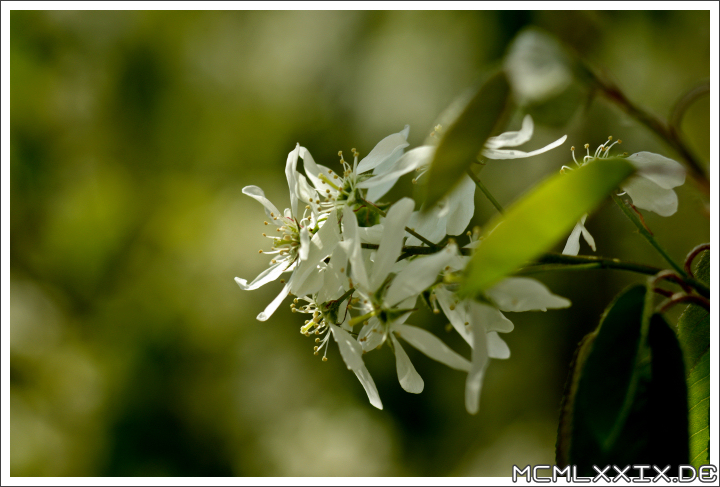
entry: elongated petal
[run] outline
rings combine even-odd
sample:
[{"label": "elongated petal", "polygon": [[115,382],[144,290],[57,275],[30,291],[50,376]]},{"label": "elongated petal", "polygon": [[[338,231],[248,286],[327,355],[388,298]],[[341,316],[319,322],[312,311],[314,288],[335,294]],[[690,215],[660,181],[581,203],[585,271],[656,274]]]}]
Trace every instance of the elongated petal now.
[{"label": "elongated petal", "polygon": [[627,160],[633,164],[638,170],[637,174],[655,183],[662,188],[666,189],[670,189],[684,184],[686,176],[686,170],[681,164],[664,156],[648,152],[639,152],[628,157]]},{"label": "elongated petal", "polygon": [[358,234],[360,238],[361,243],[375,244],[379,244],[382,238],[384,228],[384,224],[380,224],[370,227],[358,227]]},{"label": "elongated petal", "polygon": [[318,190],[322,190],[329,189],[334,192],[333,188],[325,184],[318,178],[321,173],[330,178],[332,173],[327,167],[316,163],[307,149],[301,146],[299,149],[299,155],[303,160],[305,171],[313,186]]},{"label": "elongated petal", "polygon": [[492,331],[506,333],[511,332],[514,328],[514,324],[501,313],[497,308],[481,303],[473,302],[473,312],[470,316],[470,319],[480,319],[484,328],[488,332]]},{"label": "elongated petal", "polygon": [[290,291],[290,282],[288,282],[283,288],[278,296],[267,306],[265,310],[258,315],[256,319],[259,321],[265,321],[275,312],[282,302],[288,295]]},{"label": "elongated petal", "polygon": [[347,278],[345,270],[347,267],[347,255],[342,247],[339,245],[334,249],[327,267],[322,287],[318,292],[316,300],[320,303],[324,303],[337,298],[347,290]]},{"label": "elongated petal", "polygon": [[565,298],[552,294],[545,285],[534,279],[521,277],[513,277],[504,279],[486,291],[486,295],[496,303],[500,310],[518,312],[534,310],[538,310],[545,311],[549,308],[563,308],[571,306],[571,302]]},{"label": "elongated petal", "polygon": [[286,262],[279,262],[266,269],[249,284],[243,279],[235,277],[235,281],[242,290],[253,290],[258,288],[269,282],[271,282],[275,280],[286,270],[287,264]]},{"label": "elongated petal", "polygon": [[470,371],[470,362],[451,349],[437,337],[424,329],[404,324],[398,325],[393,325],[393,331],[399,336],[429,357],[450,367],[459,370],[466,371]]},{"label": "elongated petal", "polygon": [[458,235],[462,234],[469,224],[474,214],[475,208],[474,204],[475,184],[469,176],[463,175],[457,187],[448,195],[449,211],[447,219],[446,230],[447,235]]},{"label": "elongated petal", "polygon": [[394,348],[396,359],[396,367],[399,381],[403,389],[408,392],[417,394],[422,392],[424,388],[424,381],[417,372],[406,353],[397,339],[391,334],[391,338]]},{"label": "elongated petal", "polygon": [[510,350],[504,340],[499,336],[497,332],[487,332],[486,336],[487,340],[488,348],[488,354],[490,358],[499,359],[508,359],[510,356]]},{"label": "elongated petal", "polygon": [[468,344],[472,347],[472,335],[469,326],[469,319],[467,307],[464,303],[460,303],[456,296],[444,286],[437,286],[435,289],[435,294],[439,303],[441,308],[453,327]]},{"label": "elongated petal", "polygon": [[392,266],[400,255],[402,248],[403,240],[405,233],[405,228],[414,208],[414,201],[409,198],[402,198],[390,208],[384,221],[384,232],[376,254],[375,260],[369,281],[370,285],[370,289],[375,290],[381,285],[389,273]]},{"label": "elongated petal", "polygon": [[505,159],[515,159],[531,157],[548,151],[563,144],[567,138],[567,135],[564,136],[552,143],[540,149],[529,152],[525,152],[517,150],[493,149],[486,148],[482,150],[482,156],[487,158],[500,160]]},{"label": "elongated petal", "polygon": [[310,248],[310,236],[307,227],[300,228],[300,247],[298,251],[299,257],[301,261],[307,260]]},{"label": "elongated petal", "polygon": [[362,357],[362,347],[349,333],[338,326],[333,324],[328,324],[331,330],[334,338],[337,343],[342,357],[348,369],[355,370],[365,366]]},{"label": "elongated petal", "polygon": [[470,302],[469,308],[471,319],[470,319],[474,345],[472,351],[471,364],[466,381],[465,401],[467,411],[471,414],[477,414],[479,407],[479,400],[485,373],[489,360],[487,340],[487,334],[482,324],[482,316],[474,316],[478,309],[475,302]]},{"label": "elongated petal", "polygon": [[457,251],[457,246],[453,245],[448,245],[443,250],[431,255],[418,257],[413,260],[401,271],[395,276],[388,289],[384,299],[384,305],[391,307],[411,297],[416,296],[436,282],[439,273],[449,262]]},{"label": "elongated petal", "polygon": [[567,255],[571,255],[575,256],[578,255],[580,248],[580,237],[583,225],[579,222],[577,222],[570,235],[562,252],[562,254]]},{"label": "elongated petal", "polygon": [[314,263],[309,261],[301,261],[293,275],[296,278],[291,286],[291,292],[297,296],[313,295],[319,292],[324,283],[324,279],[327,274],[324,263]]},{"label": "elongated petal", "polygon": [[[437,204],[433,209],[426,213],[421,211],[413,212],[407,226],[428,240],[434,243],[440,242],[446,235],[446,226],[449,213]],[[424,243],[409,233],[407,235],[406,245],[411,246],[424,246]]]},{"label": "elongated petal", "polygon": [[351,208],[345,206],[343,209],[343,237],[344,239],[343,246],[348,256],[351,267],[352,276],[356,283],[365,291],[369,291],[369,282],[364,261],[361,250],[361,244],[356,216]]},{"label": "elongated petal", "polygon": [[359,162],[356,170],[358,174],[368,171],[379,165],[392,155],[408,146],[407,139],[409,132],[409,124],[401,132],[387,136],[376,145],[368,155]]},{"label": "elongated petal", "polygon": [[293,286],[290,291],[296,295],[303,295],[298,292],[298,289],[312,272],[317,272],[317,265],[332,253],[340,238],[336,213],[331,211],[324,225],[315,233],[310,241],[309,250],[306,260],[302,261],[292,276]]},{"label": "elongated petal", "polygon": [[643,177],[632,177],[621,187],[632,199],[634,205],[639,208],[655,212],[661,216],[667,217],[672,215],[677,211],[678,205],[678,199],[676,193],[671,189],[666,189],[661,187],[652,181]]},{"label": "elongated petal", "polygon": [[297,178],[298,174],[296,170],[297,163],[300,147],[298,143],[295,148],[289,153],[286,163],[285,171],[290,193],[291,206],[292,214],[294,217],[299,219],[298,210],[298,197],[296,192],[297,184]]},{"label": "elongated petal", "polygon": [[524,117],[520,131],[514,132],[507,132],[495,137],[490,137],[485,144],[485,148],[492,149],[498,149],[504,147],[516,147],[523,144],[531,139],[534,128],[532,117],[529,114]]},{"label": "elongated petal", "polygon": [[369,372],[365,366],[363,367],[353,371],[354,372],[368,395],[369,401],[373,406],[381,410],[383,409],[383,407],[377,389],[373,380]]},{"label": "elongated petal", "polygon": [[596,251],[596,245],[594,239],[584,225],[585,218],[584,216],[581,220],[580,225],[581,232],[583,237],[587,244],[591,247],[593,251]]},{"label": "elongated petal", "polygon": [[411,172],[419,168],[430,164],[434,155],[436,148],[435,146],[420,146],[405,153],[397,160],[391,169],[384,173],[379,173],[371,178],[358,184],[359,188],[371,188],[375,186],[387,183],[389,181],[395,181],[402,176]]},{"label": "elongated petal", "polygon": [[372,317],[368,322],[368,324],[363,326],[363,327],[358,335],[358,340],[365,352],[373,350],[383,343],[385,337],[382,331],[382,326],[380,322],[376,317]]},{"label": "elongated petal", "polygon": [[266,198],[262,189],[258,187],[253,185],[254,186],[247,186],[243,188],[242,192],[247,195],[251,197],[261,203],[265,207],[265,212],[271,222],[278,226],[282,225],[272,218],[282,215],[281,214],[278,209]]}]

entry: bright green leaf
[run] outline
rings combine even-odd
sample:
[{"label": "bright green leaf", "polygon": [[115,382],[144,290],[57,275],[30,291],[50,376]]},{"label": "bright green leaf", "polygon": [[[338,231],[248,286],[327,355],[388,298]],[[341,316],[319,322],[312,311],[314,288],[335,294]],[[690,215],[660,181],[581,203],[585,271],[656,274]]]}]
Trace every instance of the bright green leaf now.
[{"label": "bright green leaf", "polygon": [[634,172],[633,166],[622,158],[596,160],[566,174],[558,174],[546,180],[506,210],[505,215],[498,215],[486,225],[482,243],[475,252],[466,272],[466,280],[460,292],[467,296],[481,292],[529,261],[535,258],[569,235],[573,227],[583,214],[591,211],[624,180]]},{"label": "bright green leaf", "polygon": [[438,145],[427,179],[425,208],[431,208],[444,196],[449,193],[478,156],[486,141],[500,125],[506,108],[509,86],[504,74],[500,72],[491,77],[484,83],[451,124],[443,129],[444,134]]},{"label": "bright green leaf", "polygon": [[[708,312],[703,307],[691,304],[686,309],[678,320],[678,334],[686,355],[686,363],[689,371],[695,366],[702,355],[708,351],[710,344],[710,317]],[[706,251],[699,257],[695,272],[696,279],[709,286],[710,252]]]}]

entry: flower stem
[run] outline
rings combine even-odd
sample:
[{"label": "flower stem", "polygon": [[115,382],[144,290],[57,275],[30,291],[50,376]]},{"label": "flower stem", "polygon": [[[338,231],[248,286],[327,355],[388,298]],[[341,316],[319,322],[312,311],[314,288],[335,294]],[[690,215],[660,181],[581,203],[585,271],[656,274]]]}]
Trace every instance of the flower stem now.
[{"label": "flower stem", "polygon": [[500,204],[493,196],[485,186],[476,174],[468,167],[467,172],[469,176],[497,210],[500,214],[504,213],[504,209]]},{"label": "flower stem", "polygon": [[685,280],[688,276],[684,269],[671,258],[667,252],[659,243],[636,214],[621,198],[614,194],[611,196],[615,202],[623,212],[635,225],[638,229],[640,233],[663,257],[678,274]]}]

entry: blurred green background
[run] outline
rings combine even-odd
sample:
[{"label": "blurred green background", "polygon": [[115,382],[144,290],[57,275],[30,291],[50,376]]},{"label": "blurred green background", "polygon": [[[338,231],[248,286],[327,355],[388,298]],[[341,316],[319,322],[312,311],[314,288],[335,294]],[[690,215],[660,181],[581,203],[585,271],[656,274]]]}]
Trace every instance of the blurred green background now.
[{"label": "blurred green background", "polygon": [[[284,167],[287,154],[300,141],[318,161],[335,168],[338,150],[368,152],[381,138],[410,124],[411,148],[423,142],[439,113],[488,69],[498,65],[512,38],[525,26],[536,25],[558,36],[593,64],[606,68],[630,99],[665,117],[681,94],[710,77],[709,12],[152,12],[12,11],[11,21],[11,476],[304,476],[445,475],[508,476],[512,464],[554,463],[555,430],[564,381],[576,342],[594,327],[613,295],[641,277],[616,270],[545,274],[541,278],[553,291],[574,301],[568,310],[509,315],[517,329],[506,337],[513,357],[490,364],[477,416],[464,412],[464,375],[407,349],[426,385],[422,395],[406,394],[398,385],[393,356],[388,349],[365,357],[386,409],[376,410],[332,346],[327,364],[312,355],[312,341],[298,334],[302,320],[285,305],[265,324],[254,318],[280,290],[279,282],[245,293],[232,281],[235,276],[252,279],[265,267],[262,206],[240,192],[245,185],[259,185],[279,208],[288,204]],[[564,147],[530,160],[491,161],[483,172],[484,182],[505,205],[570,160],[569,146],[598,145],[610,135],[623,139],[623,151],[646,150],[677,158],[662,141],[602,99],[594,99],[553,127],[538,123],[531,150],[568,133]],[[708,202],[689,182],[678,190],[681,209],[670,219],[646,213],[646,221],[674,257],[681,259],[693,245],[709,241]],[[664,265],[617,208],[607,203],[587,220],[601,255]],[[702,161],[709,158],[709,99],[704,97],[689,109],[682,128]],[[412,318],[467,356],[465,344],[444,331],[445,320],[423,310]],[[474,223],[482,225],[495,211],[478,193]],[[408,176],[400,182],[393,196],[414,194]],[[520,127],[517,116],[508,128]]]}]

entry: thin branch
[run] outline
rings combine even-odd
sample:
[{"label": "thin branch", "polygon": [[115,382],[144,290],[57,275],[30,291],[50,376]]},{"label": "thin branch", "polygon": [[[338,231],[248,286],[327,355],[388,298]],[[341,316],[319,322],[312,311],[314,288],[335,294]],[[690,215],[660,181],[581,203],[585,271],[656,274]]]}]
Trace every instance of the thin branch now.
[{"label": "thin branch", "polygon": [[471,168],[467,168],[467,173],[477,186],[483,193],[493,205],[500,214],[504,213],[504,210],[502,206],[493,196],[481,181],[477,175],[473,172]]}]

